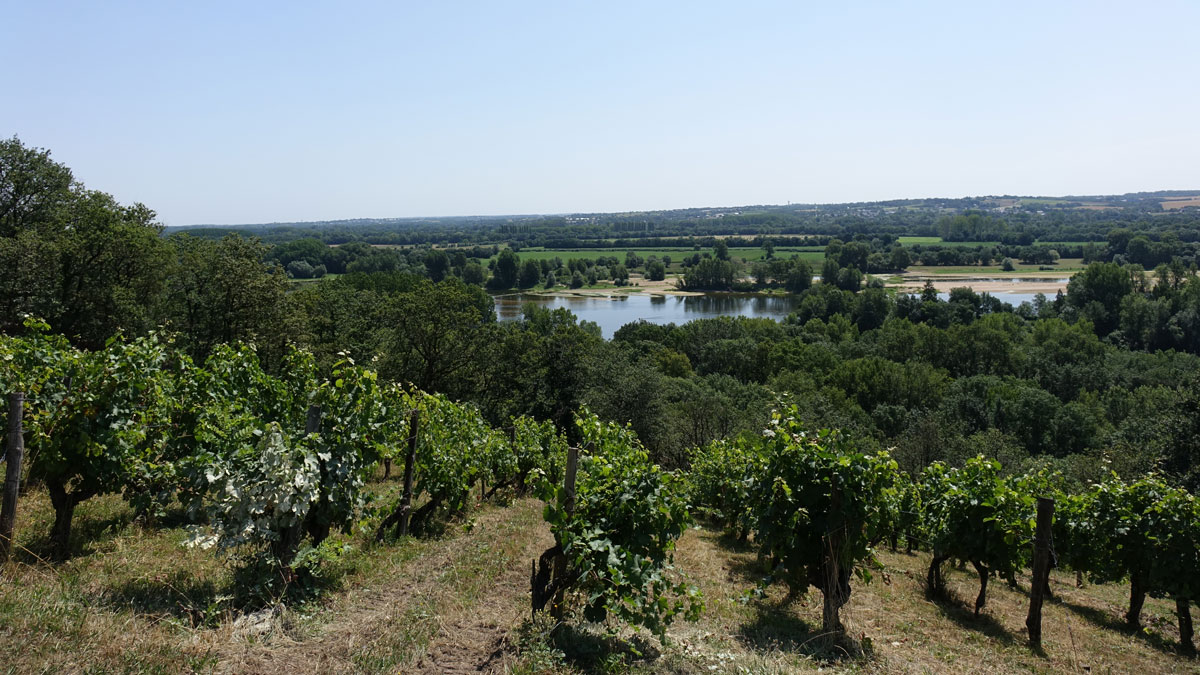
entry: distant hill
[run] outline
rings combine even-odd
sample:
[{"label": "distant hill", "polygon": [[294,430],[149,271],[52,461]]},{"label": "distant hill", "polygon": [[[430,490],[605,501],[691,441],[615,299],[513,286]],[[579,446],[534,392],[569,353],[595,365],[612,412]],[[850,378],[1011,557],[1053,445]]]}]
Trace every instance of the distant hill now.
[{"label": "distant hill", "polygon": [[899,209],[921,211],[950,212],[974,209],[999,211],[1016,210],[1077,209],[1109,208],[1160,211],[1189,206],[1200,207],[1200,190],[1163,190],[1109,195],[1024,196],[1018,195],[995,195],[971,197],[904,199],[868,202],[828,203],[795,203],[783,205],[751,205],[646,211],[555,214],[518,214],[491,216],[402,217],[236,224],[232,225],[197,224],[171,227],[173,231],[203,228],[228,231],[378,227],[405,229],[494,226],[558,219],[565,223],[594,222],[616,222],[640,220],[667,221],[690,219],[704,220],[755,213],[812,214],[854,213],[860,215],[894,212]]}]

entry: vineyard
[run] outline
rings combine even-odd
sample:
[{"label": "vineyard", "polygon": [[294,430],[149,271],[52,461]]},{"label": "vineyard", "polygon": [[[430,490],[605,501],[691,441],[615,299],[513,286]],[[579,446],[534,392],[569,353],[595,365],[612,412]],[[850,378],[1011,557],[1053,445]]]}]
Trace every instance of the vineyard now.
[{"label": "vineyard", "polygon": [[[451,542],[487,541],[469,556],[491,563],[425,594],[434,609],[453,604],[442,595],[471,589],[475,603],[504,578],[522,587],[518,601],[530,617],[492,649],[510,656],[488,666],[571,671],[570,648],[588,637],[609,663],[645,663],[649,633],[668,653],[682,626],[736,611],[703,564],[689,565],[700,532],[712,531],[743,572],[734,586],[741,606],[805,602],[811,588],[819,595],[819,625],[805,632],[804,658],[879,665],[875,636],[842,616],[858,594],[892,582],[904,553],[920,552],[923,601],[950,614],[965,606],[973,621],[986,621],[995,593],[1028,592],[1030,653],[1040,653],[1042,594],[1057,595],[1046,575],[1074,575],[1074,586],[1128,584],[1124,620],[1131,635],[1163,628],[1143,623],[1147,600],[1173,604],[1175,636],[1158,640],[1181,669],[1194,654],[1190,605],[1200,592],[1200,509],[1193,495],[1153,474],[1076,486],[1052,471],[1008,474],[997,461],[980,456],[954,467],[934,462],[917,475],[904,474],[886,452],[862,452],[852,438],[835,430],[806,428],[795,409],[778,409],[766,430],[693,449],[687,470],[667,471],[656,465],[633,431],[580,409],[569,429],[521,416],[496,429],[473,406],[382,380],[372,370],[345,357],[323,378],[312,355],[294,348],[268,368],[251,345],[221,345],[197,363],[163,335],[109,340],[102,350],[78,350],[39,321],[28,320],[24,337],[0,336],[0,389],[9,394],[5,497],[0,522],[5,591],[0,612],[17,612],[12,581],[28,573],[64,575],[121,527],[136,525],[143,537],[208,570],[227,569],[207,603],[196,604],[177,577],[161,593],[186,597],[155,605],[152,592],[127,589],[117,595],[183,631],[229,629],[264,615],[268,623],[288,607],[319,615],[374,567],[404,568],[408,558],[439,550],[449,566],[470,564]],[[6,642],[62,631],[69,620],[0,626]],[[125,515],[98,530],[93,518],[76,528],[76,513],[96,505]],[[968,563],[977,580],[977,596],[965,604],[950,586]],[[393,670],[407,661],[374,652],[348,670]],[[219,649],[187,663],[194,670],[228,669]],[[378,646],[423,624],[412,618],[371,638]],[[1052,500],[1053,519],[1037,507],[1039,498]],[[258,633],[236,633],[236,644],[253,643]]]}]

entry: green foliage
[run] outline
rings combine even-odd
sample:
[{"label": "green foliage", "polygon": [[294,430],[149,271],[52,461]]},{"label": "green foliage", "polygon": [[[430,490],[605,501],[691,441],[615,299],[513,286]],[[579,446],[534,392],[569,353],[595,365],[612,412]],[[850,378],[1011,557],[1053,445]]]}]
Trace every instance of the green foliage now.
[{"label": "green foliage", "polygon": [[493,448],[502,443],[501,436],[494,434],[474,407],[459,405],[440,395],[426,394],[413,399],[420,411],[415,472],[417,493],[426,493],[430,501],[423,507],[429,515],[423,515],[417,520],[427,520],[438,512],[457,513],[465,509],[469,502],[471,486],[482,476],[487,458],[493,455]]},{"label": "green foliage", "polygon": [[247,446],[205,474],[210,484],[209,511],[214,534],[208,536],[199,528],[194,530],[192,542],[202,546],[214,544],[225,550],[246,547],[255,553],[268,546],[277,546],[279,561],[288,564],[295,550],[288,548],[288,531],[302,526],[312,507],[320,498],[321,471],[319,455],[305,437],[288,439],[278,424],[273,422],[255,434],[260,440],[256,446]]},{"label": "green foliage", "polygon": [[646,264],[646,279],[653,281],[661,281],[665,279],[666,267],[662,261],[655,260]]},{"label": "green foliage", "polygon": [[[512,485],[522,492],[533,483],[543,480],[557,482],[561,480],[566,454],[567,442],[550,421],[539,421],[524,416],[511,419],[512,430],[509,439],[489,444],[492,451],[487,460],[492,483],[495,489]],[[498,430],[493,433],[503,436]]]},{"label": "green foliage", "polygon": [[194,359],[203,360],[217,345],[243,341],[257,343],[264,355],[282,353],[287,337],[288,319],[286,296],[288,281],[283,269],[273,263],[263,262],[269,248],[257,241],[230,235],[218,241],[201,240],[187,235],[176,235],[169,240],[174,259],[174,271],[166,285],[164,303],[166,310],[175,320],[173,327],[181,332],[184,344]]},{"label": "green foliage", "polygon": [[977,613],[985,601],[986,577],[993,572],[1009,579],[1028,562],[1034,523],[1033,514],[1034,496],[1019,489],[1014,479],[1002,477],[1000,462],[979,456],[968,460],[963,468],[948,468],[937,461],[926,468],[921,478],[927,528],[934,548],[934,557],[930,572],[931,592],[940,592],[940,563],[947,558],[973,563],[980,571],[981,591],[975,607]]},{"label": "green foliage", "polygon": [[825,598],[825,630],[841,630],[838,609],[849,600],[851,573],[870,578],[862,565],[873,559],[871,545],[885,534],[891,520],[887,512],[897,473],[897,465],[886,453],[864,454],[841,432],[825,429],[810,433],[797,421],[795,408],[788,413],[776,415],[760,440],[764,462],[751,488],[754,538],[764,553],[771,556],[792,586],[801,591],[811,585],[820,588]]},{"label": "green foliage", "polygon": [[124,206],[105,193],[86,189],[74,179],[69,168],[52,160],[48,151],[25,147],[19,138],[0,140],[0,270],[0,331],[21,334],[23,317],[29,313],[43,318],[78,345],[99,349],[110,336],[122,331],[134,336],[144,334],[156,325],[155,304],[169,271],[168,251],[153,211],[140,204]]},{"label": "green foliage", "polygon": [[742,538],[747,536],[753,524],[753,512],[755,483],[763,473],[765,460],[761,443],[739,439],[735,440],[717,440],[695,451],[691,459],[691,469],[688,475],[691,482],[691,499],[693,506],[713,517]]},{"label": "green foliage", "polygon": [[490,286],[496,289],[509,289],[516,285],[518,278],[520,259],[511,249],[505,248],[498,256]]},{"label": "green foliage", "polygon": [[1102,554],[1093,557],[1088,576],[1095,582],[1115,582],[1131,576],[1145,583],[1153,564],[1155,552],[1151,543],[1157,533],[1151,530],[1147,516],[1152,506],[1171,489],[1158,477],[1149,476],[1127,483],[1113,475],[1096,486],[1090,500],[1094,548]]},{"label": "green foliage", "polygon": [[543,481],[540,492],[547,504],[544,515],[567,557],[570,573],[576,580],[574,588],[585,596],[585,616],[592,621],[603,621],[610,615],[629,623],[642,626],[661,636],[677,614],[694,621],[703,607],[698,591],[678,578],[672,564],[674,545],[690,522],[682,480],[650,463],[647,453],[629,429],[603,422],[585,411],[577,419],[578,430],[587,451],[580,457],[574,511],[568,513],[566,489],[559,482]]},{"label": "green foliage", "polygon": [[28,338],[3,338],[0,353],[3,363],[1,379],[7,387],[22,387],[30,398],[25,422],[29,441],[29,476],[45,482],[57,515],[50,536],[57,555],[66,555],[72,515],[77,504],[98,494],[120,492],[131,487],[139,466],[152,460],[162,443],[161,431],[169,422],[169,404],[174,398],[174,380],[168,368],[169,346],[156,335],[132,340],[112,338],[102,350],[87,352],[70,347],[64,340],[46,335],[46,323],[27,319]]},{"label": "green foliage", "polygon": [[738,269],[735,262],[713,258],[706,258],[687,269],[683,277],[680,287],[687,290],[730,290],[738,276]]}]

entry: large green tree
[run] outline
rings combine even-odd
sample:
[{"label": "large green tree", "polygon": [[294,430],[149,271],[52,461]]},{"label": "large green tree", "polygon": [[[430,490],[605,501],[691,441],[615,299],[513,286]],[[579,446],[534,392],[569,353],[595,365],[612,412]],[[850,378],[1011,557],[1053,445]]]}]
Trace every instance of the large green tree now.
[{"label": "large green tree", "polygon": [[263,262],[268,248],[256,240],[230,234],[219,241],[204,240],[180,234],[170,240],[175,259],[175,268],[168,285],[167,312],[173,327],[180,332],[194,358],[203,359],[216,344],[238,341],[256,342],[265,360],[272,363],[287,341],[295,337],[294,318],[287,312],[285,298],[288,287],[288,280],[278,264]]},{"label": "large green tree", "polygon": [[22,332],[22,315],[31,314],[47,319],[55,329],[83,347],[98,348],[115,332],[141,333],[153,326],[167,270],[167,253],[154,212],[142,205],[123,206],[105,193],[88,190],[74,180],[69,168],[51,159],[48,151],[25,147],[18,138],[0,141],[0,270],[0,330],[12,333]]},{"label": "large green tree", "polygon": [[471,392],[468,373],[477,353],[482,347],[488,330],[495,320],[494,302],[481,288],[467,285],[454,277],[439,283],[421,282],[409,292],[396,294],[388,299],[387,332],[383,339],[385,355],[380,366],[381,374],[392,379],[410,382],[424,391],[459,395]]}]

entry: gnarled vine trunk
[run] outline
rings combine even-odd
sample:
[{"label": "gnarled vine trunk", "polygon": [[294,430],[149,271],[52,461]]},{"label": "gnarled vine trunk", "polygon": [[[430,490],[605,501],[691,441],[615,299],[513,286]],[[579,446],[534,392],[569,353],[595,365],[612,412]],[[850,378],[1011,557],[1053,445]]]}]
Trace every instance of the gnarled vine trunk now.
[{"label": "gnarled vine trunk", "polygon": [[61,481],[47,480],[47,488],[55,514],[55,519],[50,534],[51,552],[54,559],[63,560],[69,556],[69,540],[75,507],[80,503],[94,495],[92,491],[78,491],[68,492],[65,485]]},{"label": "gnarled vine trunk", "polygon": [[941,568],[942,563],[950,557],[948,555],[942,554],[935,550],[932,556],[930,565],[927,576],[927,584],[926,589],[928,597],[941,597],[944,592],[944,579],[942,575]]},{"label": "gnarled vine trunk", "polygon": [[304,527],[300,524],[284,528],[277,533],[277,539],[271,543],[271,552],[282,568],[290,568],[298,550],[304,533]]},{"label": "gnarled vine trunk", "polygon": [[827,562],[822,571],[821,587],[823,595],[823,631],[827,633],[839,633],[844,632],[844,627],[840,619],[840,610],[849,600],[851,595],[850,578],[850,570],[842,569],[839,564]]},{"label": "gnarled vine trunk", "polygon": [[971,561],[978,574],[980,582],[980,590],[975,603],[974,613],[977,617],[986,603],[986,591],[990,572],[987,567],[978,561]]},{"label": "gnarled vine trunk", "polygon": [[1140,627],[1140,614],[1145,600],[1146,592],[1144,583],[1139,574],[1134,573],[1131,577],[1129,608],[1126,617],[1128,625],[1134,628]]},{"label": "gnarled vine trunk", "polygon": [[1189,599],[1178,597],[1176,599],[1176,608],[1178,620],[1180,637],[1180,644],[1183,651],[1188,654],[1195,654],[1195,648],[1193,640],[1194,635]]}]

